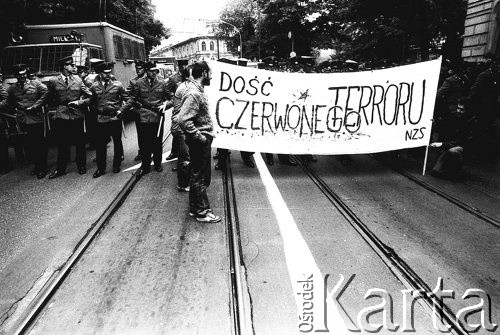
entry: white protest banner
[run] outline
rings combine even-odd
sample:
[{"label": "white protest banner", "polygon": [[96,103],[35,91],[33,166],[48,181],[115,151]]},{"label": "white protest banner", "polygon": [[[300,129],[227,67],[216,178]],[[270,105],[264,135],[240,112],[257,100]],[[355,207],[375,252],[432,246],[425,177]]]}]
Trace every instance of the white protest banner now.
[{"label": "white protest banner", "polygon": [[441,59],[431,61],[380,70],[359,72],[319,74],[312,73],[285,73],[238,66],[219,62],[209,62],[212,72],[212,83],[206,87],[216,136],[213,146],[235,150],[299,154],[327,154],[370,153],[429,145],[434,105],[440,69]]}]

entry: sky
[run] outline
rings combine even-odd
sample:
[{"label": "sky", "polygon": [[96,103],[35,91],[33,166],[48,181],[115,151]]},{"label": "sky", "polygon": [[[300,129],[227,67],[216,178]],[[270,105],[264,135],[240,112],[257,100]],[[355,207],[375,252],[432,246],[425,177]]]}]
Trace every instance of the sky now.
[{"label": "sky", "polygon": [[198,19],[213,19],[217,18],[219,13],[226,3],[232,0],[152,0],[152,4],[156,6],[156,12],[155,17],[163,23],[166,27],[170,28],[173,35],[173,40],[189,37],[205,29],[205,25]]}]

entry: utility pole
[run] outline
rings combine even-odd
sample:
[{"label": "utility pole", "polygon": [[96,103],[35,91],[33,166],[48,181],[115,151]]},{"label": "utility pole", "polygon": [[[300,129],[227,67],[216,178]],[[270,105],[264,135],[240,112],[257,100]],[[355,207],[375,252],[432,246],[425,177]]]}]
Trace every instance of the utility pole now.
[{"label": "utility pole", "polygon": [[231,26],[237,31],[239,35],[240,47],[240,58],[243,58],[242,53],[243,55],[242,44],[242,38],[240,29],[235,26],[232,24],[223,20],[219,19],[217,20],[219,21],[226,24]]},{"label": "utility pole", "polygon": [[258,23],[257,21],[258,29],[258,60],[260,63],[261,59],[261,15],[259,7],[258,10]]}]

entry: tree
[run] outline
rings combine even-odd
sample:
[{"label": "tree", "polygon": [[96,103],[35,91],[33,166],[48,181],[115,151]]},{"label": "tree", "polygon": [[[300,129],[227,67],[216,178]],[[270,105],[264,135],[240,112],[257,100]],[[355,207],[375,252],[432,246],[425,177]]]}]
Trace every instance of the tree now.
[{"label": "tree", "polygon": [[240,33],[243,46],[243,56],[250,58],[258,57],[258,52],[256,48],[256,38],[258,31],[258,22],[259,16],[257,4],[254,0],[236,0],[228,3],[221,13],[220,18],[215,28],[217,36],[231,36],[233,37],[228,44],[229,49],[235,54],[239,54],[238,50],[240,45]]},{"label": "tree", "polygon": [[309,55],[310,53],[314,32],[313,27],[307,19],[308,9],[308,5],[306,1],[286,0],[276,0],[267,2],[263,10],[265,17],[262,23],[262,28],[265,38],[264,45],[267,50],[272,51],[272,55],[282,58],[288,58],[293,46],[293,51],[298,55]]},{"label": "tree", "polygon": [[[271,55],[281,57],[288,57],[293,45],[294,51],[298,54],[309,54],[311,46],[311,37],[314,33],[311,29],[309,22],[305,19],[306,15],[307,2],[294,0],[275,0],[271,1],[251,0],[238,0],[226,5],[221,14],[220,19],[237,27],[241,32],[243,43],[243,56],[249,58],[263,58]],[[218,32],[227,36],[234,30],[230,25],[219,23]],[[234,52],[239,44],[238,36],[233,34],[234,39],[229,45]]]},{"label": "tree", "polygon": [[[316,12],[321,13],[315,21],[335,23],[337,31],[333,37],[335,42],[339,42],[341,54],[346,57],[351,57],[362,60],[385,60],[393,62],[399,62],[407,58],[414,58],[418,55],[421,60],[429,59],[429,52],[443,45],[444,56],[454,58],[459,57],[461,44],[459,38],[463,32],[467,1],[462,0],[339,0],[331,1],[316,1]],[[320,30],[324,33],[327,28],[323,23]]]},{"label": "tree", "polygon": [[11,37],[10,32],[20,33],[24,24],[52,24],[75,23],[103,21],[106,17],[106,21],[144,37],[146,50],[148,52],[155,46],[160,44],[162,38],[170,37],[170,31],[164,27],[162,23],[154,18],[154,7],[149,0],[115,0],[111,1],[81,0],[2,0],[0,7],[0,48],[8,45]]},{"label": "tree", "polygon": [[[228,5],[220,18],[242,28],[246,56],[255,54],[252,47],[256,45],[256,35],[260,37],[258,45],[264,50],[261,54],[274,55],[280,57],[287,57],[291,50],[291,40],[287,37],[290,31],[293,35],[294,51],[299,55],[309,55],[312,48],[335,48],[340,59],[352,58],[363,61],[379,61],[400,63],[410,58],[425,60],[429,58],[431,52],[441,52],[444,57],[454,59],[460,58],[460,54],[467,2],[466,0],[311,0],[307,1],[291,0],[239,0],[237,5]],[[260,19],[256,20],[256,12],[261,14]]]}]

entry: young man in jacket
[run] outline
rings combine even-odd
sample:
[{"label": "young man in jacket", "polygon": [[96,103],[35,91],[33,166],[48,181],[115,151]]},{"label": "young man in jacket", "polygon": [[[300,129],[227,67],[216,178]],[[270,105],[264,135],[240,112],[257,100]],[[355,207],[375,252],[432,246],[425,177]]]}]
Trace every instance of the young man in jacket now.
[{"label": "young man in jacket", "polygon": [[207,63],[203,61],[193,64],[191,72],[192,76],[189,80],[192,85],[188,91],[184,94],[180,111],[178,115],[179,124],[186,137],[186,143],[189,147],[191,172],[190,179],[189,202],[189,212],[191,216],[195,216],[198,222],[214,223],[221,221],[220,217],[213,214],[207,195],[207,189],[211,181],[211,144],[214,136],[213,131],[213,123],[209,111],[208,100],[203,87],[210,85],[211,75],[211,71]]}]

